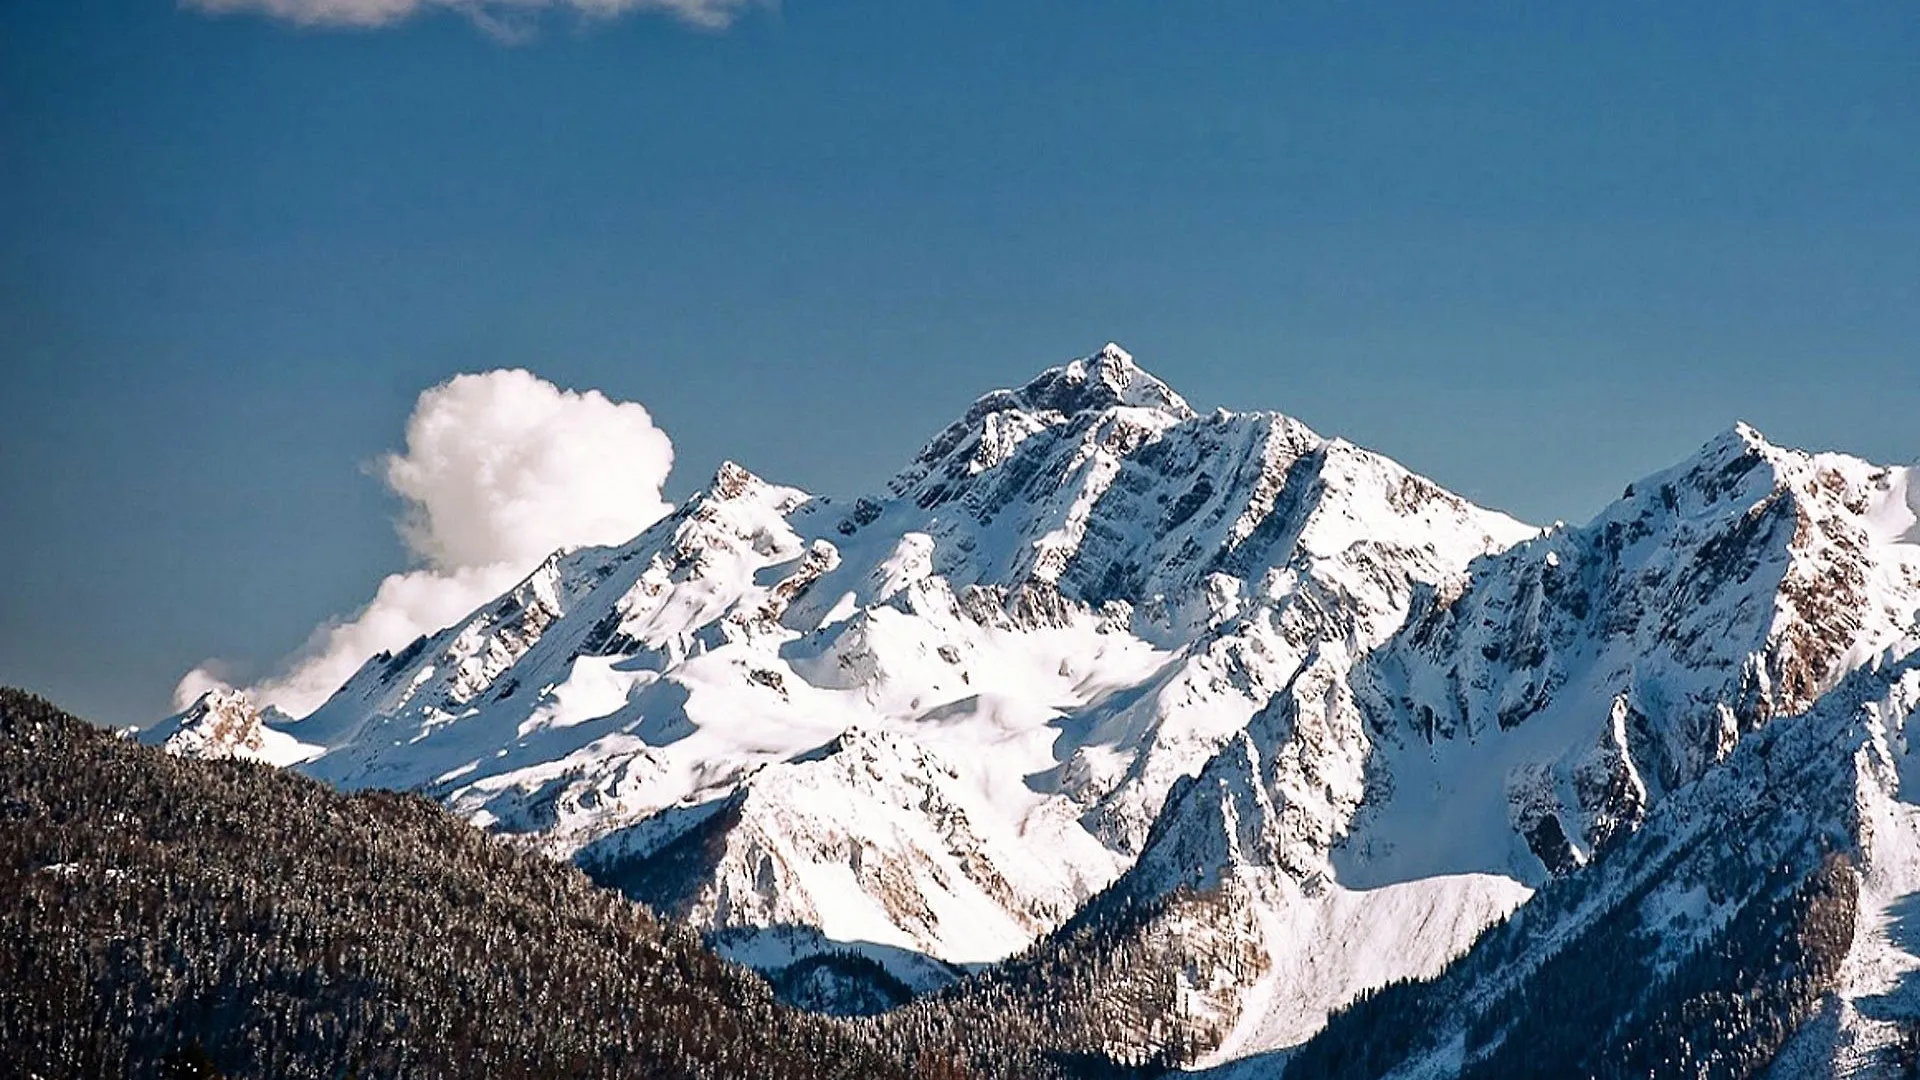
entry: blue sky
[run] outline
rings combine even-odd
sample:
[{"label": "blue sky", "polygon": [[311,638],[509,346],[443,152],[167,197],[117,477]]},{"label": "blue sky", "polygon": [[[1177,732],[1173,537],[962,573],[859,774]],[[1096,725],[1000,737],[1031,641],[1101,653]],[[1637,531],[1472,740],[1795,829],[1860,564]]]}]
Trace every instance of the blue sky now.
[{"label": "blue sky", "polygon": [[443,11],[378,29],[318,30],[254,15],[212,16],[157,0],[14,0],[0,7],[0,351],[0,676],[107,721],[151,720],[181,672],[211,655],[258,673],[409,560],[392,527],[400,506],[367,467],[398,444],[416,394],[456,373],[510,365],[645,404],[676,445],[675,497],[731,457],[770,477],[833,495],[874,488],[975,395],[1115,339],[1199,405],[1279,409],[1392,455],[1462,493],[1533,520],[1585,520],[1622,487],[1745,417],[1777,440],[1908,462],[1920,449],[1920,11],[1910,3],[1218,3],[791,0],[714,31],[647,12],[592,22],[554,12],[514,44]]}]

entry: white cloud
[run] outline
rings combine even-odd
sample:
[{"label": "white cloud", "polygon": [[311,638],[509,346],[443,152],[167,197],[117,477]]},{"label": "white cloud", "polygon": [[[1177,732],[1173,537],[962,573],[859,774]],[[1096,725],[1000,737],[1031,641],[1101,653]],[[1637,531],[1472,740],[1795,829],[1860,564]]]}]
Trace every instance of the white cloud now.
[{"label": "white cloud", "polygon": [[[285,672],[248,688],[257,704],[274,706],[291,716],[302,717],[316,709],[377,651],[397,651],[422,634],[429,634],[456,622],[519,581],[532,566],[505,563],[447,571],[423,570],[390,575],[381,582],[372,601],[348,619],[332,621],[316,629],[305,646],[285,665]],[[185,695],[176,689],[176,702]]]},{"label": "white cloud", "polygon": [[[399,532],[426,567],[385,577],[371,602],[350,617],[322,625],[276,675],[250,688],[256,700],[297,717],[311,712],[375,652],[401,649],[419,635],[442,629],[513,585],[556,548],[625,542],[671,509],[660,494],[674,459],[671,442],[639,403],[612,401],[600,393],[563,390],[523,370],[498,370],[457,377],[420,395],[406,428],[406,453],[387,456],[382,471],[386,483],[409,504]],[[175,692],[177,709],[224,682],[213,661],[184,676]]]},{"label": "white cloud", "polygon": [[496,30],[514,26],[518,21],[548,11],[565,11],[602,19],[635,12],[668,14],[696,27],[724,29],[750,7],[771,6],[772,0],[180,0],[183,7],[211,14],[252,13],[278,18],[304,26],[373,28],[393,24],[419,14],[451,10],[471,17],[479,24]]},{"label": "white cloud", "polygon": [[231,689],[229,682],[217,672],[222,665],[217,661],[210,660],[186,674],[177,684],[172,697],[173,707],[176,712],[184,711],[208,691]]},{"label": "white cloud", "polygon": [[531,566],[560,546],[622,542],[669,510],[660,493],[672,465],[672,444],[639,403],[615,403],[596,391],[564,391],[524,370],[497,370],[481,375],[463,375],[422,394],[406,427],[407,453],[386,458],[384,472],[388,484],[411,505],[401,533],[413,551],[438,569],[459,569],[505,562]]}]

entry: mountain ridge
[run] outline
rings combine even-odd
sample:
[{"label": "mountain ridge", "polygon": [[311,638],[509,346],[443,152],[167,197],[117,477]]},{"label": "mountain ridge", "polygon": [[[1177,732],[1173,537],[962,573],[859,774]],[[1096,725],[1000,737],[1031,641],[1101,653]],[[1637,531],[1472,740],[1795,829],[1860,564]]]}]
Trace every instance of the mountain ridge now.
[{"label": "mountain ridge", "polygon": [[[1775,718],[1806,714],[1853,671],[1909,649],[1920,628],[1920,486],[1911,470],[1780,448],[1738,423],[1681,462],[1635,483],[1585,525],[1535,529],[1473,505],[1389,460],[1276,413],[1199,413],[1116,345],[976,400],[878,494],[835,503],[723,464],[713,483],[626,545],[557,553],[505,596],[396,655],[375,657],[312,716],[257,724],[206,702],[161,730],[185,753],[297,754],[296,768],[339,785],[421,789],[470,819],[527,841],[711,933],[731,956],[773,974],[849,949],[922,994],[977,966],[1047,949],[1096,911],[1146,904],[1121,937],[1140,957],[1259,955],[1181,982],[1191,1030],[1156,1033],[1210,1064],[1301,1042],[1353,997],[1395,980],[1427,977],[1542,887],[1600,861]],[[1340,952],[1329,976],[1277,994],[1278,973],[1356,934],[1401,944]],[[1440,929],[1418,942],[1390,932],[1409,916]],[[1161,977],[1120,963],[1115,979]],[[1111,1046],[1137,1058],[1166,1048]]]}]

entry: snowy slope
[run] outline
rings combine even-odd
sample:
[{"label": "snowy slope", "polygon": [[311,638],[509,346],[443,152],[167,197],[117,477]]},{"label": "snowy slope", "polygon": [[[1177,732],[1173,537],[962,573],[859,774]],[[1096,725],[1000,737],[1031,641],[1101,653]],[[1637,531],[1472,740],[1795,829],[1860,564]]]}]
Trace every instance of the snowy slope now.
[{"label": "snowy slope", "polygon": [[1540,1075],[1749,1075],[1757,1068],[1782,1076],[1898,1076],[1891,1044],[1903,1018],[1911,1021],[1910,961],[1888,937],[1888,913],[1920,883],[1920,841],[1909,745],[1920,722],[1920,659],[1911,640],[1844,681],[1807,714],[1778,720],[1737,747],[1725,761],[1663,801],[1615,852],[1556,881],[1436,979],[1370,1001],[1334,1023],[1290,1057],[1287,1075],[1433,1077],[1513,1075],[1515,1067]]},{"label": "snowy slope", "polygon": [[1461,874],[1361,891],[1335,886],[1306,891],[1288,876],[1241,868],[1232,887],[1253,915],[1260,930],[1257,943],[1266,958],[1257,977],[1229,997],[1232,1026],[1216,1048],[1196,1062],[1200,1069],[1299,1044],[1319,1030],[1332,1010],[1348,1003],[1358,992],[1398,980],[1435,976],[1469,948],[1477,934],[1527,901],[1532,890],[1497,875]]}]

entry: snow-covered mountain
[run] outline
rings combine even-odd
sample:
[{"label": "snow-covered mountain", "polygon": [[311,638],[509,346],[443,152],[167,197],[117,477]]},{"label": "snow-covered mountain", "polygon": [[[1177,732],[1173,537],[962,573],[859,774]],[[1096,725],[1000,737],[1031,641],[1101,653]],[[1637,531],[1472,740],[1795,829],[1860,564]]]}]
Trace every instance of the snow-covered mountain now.
[{"label": "snow-covered mountain", "polygon": [[375,657],[312,716],[265,726],[300,741],[305,772],[341,785],[420,788],[501,831],[525,834],[713,929],[799,924],[841,943],[868,943],[965,964],[999,959],[1057,925],[1133,860],[1173,782],[1195,771],[1326,644],[1357,654],[1387,638],[1420,594],[1459,586],[1468,563],[1534,533],[1504,516],[1474,507],[1383,458],[1272,413],[1200,415],[1115,345],[981,400],[935,438],[882,494],[837,505],[725,465],[704,491],[626,546],[558,553],[507,595],[394,656]]},{"label": "snow-covered mountain", "polygon": [[204,692],[188,709],[141,733],[141,739],[180,756],[207,759],[236,758],[261,761],[278,766],[294,765],[318,755],[322,748],[302,743],[282,729],[291,719],[271,707],[258,708],[244,692],[222,687]]},{"label": "snow-covered mountain", "polygon": [[[1170,898],[1164,920],[1182,924],[1192,891],[1246,908],[1268,944],[1266,972],[1216,985],[1197,978],[1194,992],[1237,1020],[1225,1049],[1242,1054],[1297,1044],[1364,986],[1435,974],[1482,929],[1551,878],[1580,868],[1632,835],[1668,795],[1688,789],[1772,718],[1804,714],[1858,667],[1910,655],[1920,637],[1920,490],[1914,469],[1879,468],[1846,456],[1781,450],[1742,425],[1714,440],[1686,462],[1641,481],[1584,528],[1558,527],[1473,564],[1463,589],[1426,594],[1393,637],[1358,660],[1329,645],[1169,800],[1141,857],[1115,888],[1136,899]],[[1342,916],[1363,920],[1355,932],[1302,935],[1300,928]],[[1288,967],[1304,948],[1316,964],[1305,978]],[[1275,1000],[1267,984],[1284,976],[1290,989]]]},{"label": "snow-covered mountain", "polygon": [[841,949],[865,955],[894,987],[919,993],[1022,950],[1039,957],[1104,920],[1117,940],[1112,978],[1162,982],[1174,955],[1181,1023],[1152,1027],[1211,1065],[1305,1043],[1341,1005],[1393,980],[1439,976],[1491,924],[1602,873],[1664,818],[1681,820],[1759,731],[1858,711],[1860,671],[1895,670],[1920,638],[1920,471],[1777,448],[1739,426],[1673,468],[1638,482],[1588,525],[1537,530],[1464,501],[1382,457],[1273,413],[1200,413],[1112,346],[975,402],[880,493],[842,503],[771,483],[729,463],[702,492],[626,545],[558,552],[515,588],[449,628],[371,661],[309,717],[262,716],[234,697],[208,697],[151,735],[179,752],[262,757],[342,786],[416,788],[706,930],[726,953],[775,974]]},{"label": "snow-covered mountain", "polygon": [[[1920,620],[1920,491],[1910,485],[1916,470],[1879,468],[1845,456],[1782,450],[1742,426],[1713,441],[1691,460],[1641,482],[1584,528],[1555,528],[1475,564],[1463,591],[1428,594],[1403,628],[1358,663],[1343,655],[1316,656],[1176,801],[1140,869],[1175,876],[1243,864],[1263,853],[1298,877],[1322,875],[1362,889],[1446,873],[1491,872],[1532,884],[1582,863],[1636,827],[1661,796],[1693,780],[1771,717],[1803,712],[1849,671],[1912,638]],[[1213,826],[1228,817],[1237,824],[1230,835]]]}]

